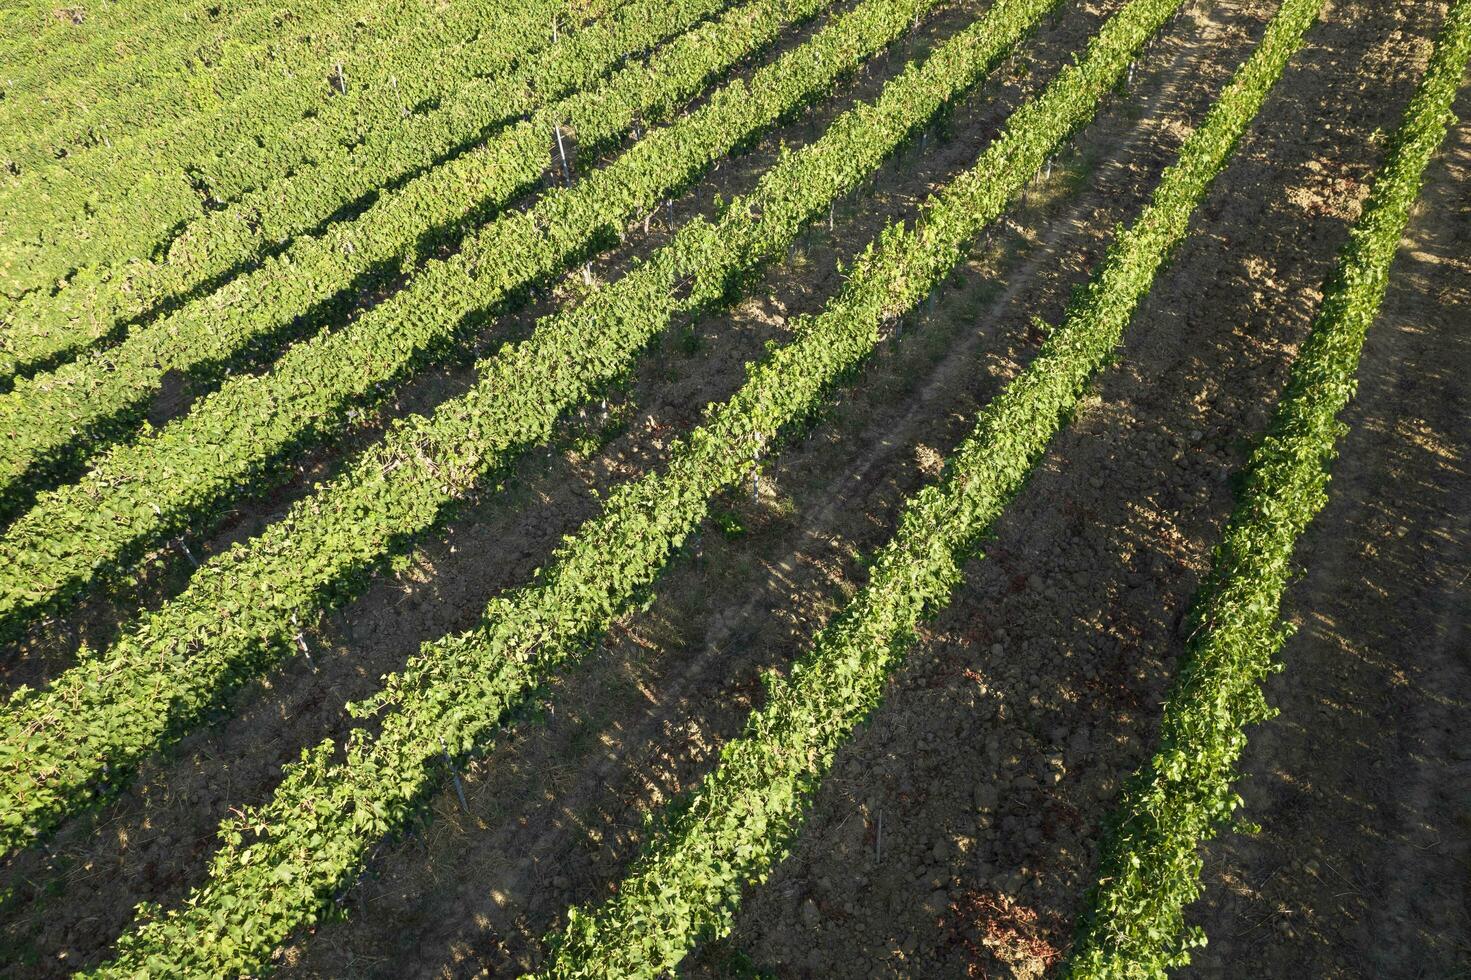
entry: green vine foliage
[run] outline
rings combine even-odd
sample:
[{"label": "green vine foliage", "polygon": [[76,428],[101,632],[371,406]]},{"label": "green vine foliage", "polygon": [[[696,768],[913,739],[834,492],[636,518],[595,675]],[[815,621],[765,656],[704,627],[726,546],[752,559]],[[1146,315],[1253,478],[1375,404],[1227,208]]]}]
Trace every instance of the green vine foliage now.
[{"label": "green vine foliage", "polygon": [[[186,235],[156,279],[186,284],[220,271],[216,260],[228,261],[261,244],[257,233],[283,237],[287,247],[221,287],[135,331],[122,343],[25,380],[0,399],[0,424],[9,427],[11,439],[0,455],[0,499],[12,483],[36,482],[63,471],[68,461],[135,432],[141,412],[169,372],[195,379],[210,377],[243,360],[270,354],[285,341],[319,327],[335,313],[350,309],[360,285],[394,272],[411,275],[427,258],[543,179],[555,138],[554,125],[574,120],[588,132],[590,153],[621,136],[642,114],[658,114],[696,94],[714,77],[778,33],[787,12],[798,19],[820,7],[820,0],[803,0],[740,11],[688,35],[652,62],[629,65],[616,77],[494,133],[474,149],[437,166],[419,154],[435,148],[432,132],[410,142],[390,131],[350,155],[355,164],[342,174],[313,170],[273,185],[264,196],[273,206],[259,209],[253,194],[244,211],[218,211]],[[48,316],[37,317],[7,340],[16,358],[46,357],[87,344],[94,328],[106,335],[119,329],[99,307],[53,331]],[[640,30],[620,36],[636,47],[688,28],[718,5],[715,0],[681,0],[644,11]],[[334,177],[348,180],[354,193],[388,187],[356,220],[332,223],[320,234],[293,235],[334,213],[315,202],[331,202]],[[501,93],[471,102],[481,115],[499,116],[505,106],[529,110],[537,97]],[[147,273],[115,284],[112,294],[124,305],[147,301]],[[379,149],[410,173],[429,164],[429,169],[396,189],[394,169],[371,166]],[[463,139],[453,107],[431,118],[452,128],[439,134],[441,147]],[[558,79],[547,73],[548,92],[575,89],[575,72]],[[76,282],[59,296],[81,296],[85,287]],[[530,61],[549,71],[560,58]],[[525,93],[525,80],[516,76],[514,88]]]},{"label": "green vine foliage", "polygon": [[119,58],[135,58],[141,53],[139,29],[156,29],[160,46],[169,45],[181,52],[190,45],[218,43],[243,26],[242,14],[249,15],[256,0],[231,0],[216,5],[212,14],[208,4],[199,0],[169,8],[150,6],[142,10],[126,3],[108,2],[89,7],[82,18],[57,16],[57,6],[47,0],[17,0],[0,11],[0,58],[17,66],[8,79],[7,98],[26,99],[58,77],[60,64],[71,62],[74,75],[98,76],[111,65],[101,54],[102,50],[114,51]]},{"label": "green vine foliage", "polygon": [[1157,751],[1130,783],[1108,829],[1098,874],[1070,965],[1070,975],[1079,978],[1155,978],[1189,962],[1188,950],[1206,941],[1200,928],[1187,928],[1183,909],[1200,894],[1200,845],[1229,820],[1242,801],[1232,789],[1247,727],[1272,715],[1261,688],[1288,633],[1279,612],[1297,540],[1323,505],[1337,438],[1345,428],[1336,417],[1353,395],[1362,345],[1387,288],[1390,269],[1427,164],[1454,119],[1451,107],[1471,54],[1471,0],[1456,0],[1440,33],[1427,71],[1414,95],[1327,287],[1308,339],[1299,352],[1267,432],[1247,463],[1242,490],[1214,555],[1212,569],[1192,604],[1193,629],[1164,713]]},{"label": "green vine foliage", "polygon": [[823,213],[836,195],[852,189],[918,126],[985,73],[1056,0],[1002,0],[986,18],[889,83],[878,100],[846,111],[816,143],[780,159],[750,195],[731,203],[717,223],[693,220],[670,243],[613,285],[593,292],[582,304],[543,319],[527,340],[508,345],[479,365],[473,389],[440,407],[432,418],[413,417],[398,424],[384,440],[257,537],[204,564],[181,595],[144,619],[109,650],[84,660],[41,692],[20,692],[12,699],[0,730],[0,842],[16,847],[98,792],[105,772],[121,774],[170,735],[187,729],[237,684],[259,675],[289,651],[296,625],[360,590],[373,567],[434,523],[442,510],[526,446],[546,440],[559,414],[585,400],[630,367],[642,347],[677,313],[693,313],[720,300],[764,261],[784,255],[804,224]]},{"label": "green vine foliage", "polygon": [[[267,373],[233,378],[174,423],[102,455],[84,479],[44,495],[0,537],[0,629],[12,626],[76,593],[101,570],[120,567],[152,543],[216,516],[234,500],[275,480],[292,453],[339,434],[357,409],[455,345],[475,318],[506,305],[622,229],[625,221],[658,205],[662,199],[810,99],[896,38],[939,0],[868,0],[747,80],[729,82],[693,113],[650,133],[609,164],[569,187],[549,192],[526,212],[510,211],[469,235],[452,258],[429,261],[408,285],[339,330],[322,332],[291,347]],[[159,341],[183,356],[204,357],[222,344],[242,342],[222,324],[235,308],[217,293],[208,304],[221,314],[210,327],[160,334]],[[790,4],[818,6],[825,0],[762,0],[764,24],[744,37],[774,38]],[[13,477],[38,450],[38,443],[16,437],[0,455]],[[37,383],[11,391],[4,403],[41,411],[30,399]],[[317,280],[283,276],[278,282],[283,295]],[[724,57],[728,49],[714,45],[693,55]],[[57,425],[81,425],[74,415],[61,412]]]},{"label": "green vine foliage", "polygon": [[272,801],[224,825],[209,877],[180,907],[147,918],[118,944],[118,955],[98,975],[126,975],[142,970],[213,974],[254,970],[292,930],[320,919],[334,890],[358,873],[374,841],[405,828],[444,774],[445,756],[460,759],[483,749],[526,697],[585,650],[587,642],[647,593],[659,572],[706,515],[714,494],[748,476],[757,450],[812,413],[835,383],[855,369],[877,345],[883,323],[913,308],[950,273],[980,229],[996,218],[1075,128],[1090,119],[1148,37],[1178,8],[1180,0],[1135,0],[1105,26],[1080,63],[1065,70],[1040,97],[1021,108],[976,165],[929,201],[917,228],[892,227],[865,252],[844,289],[819,316],[800,323],[794,341],[767,352],[732,399],[709,410],[705,423],[673,448],[667,468],[615,489],[601,513],[565,542],[553,562],[531,584],[493,598],[475,629],[425,644],[402,673],[389,676],[380,694],[353,709],[375,725],[355,731],[341,747],[326,741],[289,768]]},{"label": "green vine foliage", "polygon": [[[721,44],[705,58],[691,55],[752,15],[746,8],[692,31],[701,20],[720,9],[722,0],[634,0],[601,20],[519,60],[513,68],[488,78],[474,78],[433,99],[433,108],[402,114],[415,100],[410,84],[392,86],[402,109],[355,122],[349,134],[321,126],[290,141],[295,155],[309,136],[323,145],[311,147],[310,163],[245,193],[231,204],[197,215],[159,246],[156,225],[174,217],[166,209],[152,212],[159,222],[138,221],[132,213],[120,213],[109,231],[90,221],[87,238],[100,262],[79,268],[75,251],[66,256],[72,270],[60,291],[33,290],[6,316],[14,325],[1,341],[0,373],[28,375],[126,335],[129,325],[170,309],[283,251],[286,255],[230,288],[231,303],[248,309],[264,325],[297,322],[296,333],[320,320],[320,306],[354,281],[388,265],[411,268],[424,258],[433,242],[533,185],[545,172],[555,124],[579,137],[583,154],[591,154],[624,132],[635,115],[658,119],[714,70]],[[260,309],[271,280],[282,277],[313,279],[312,288],[288,295],[288,305]],[[218,316],[207,301],[165,320],[166,325]],[[96,357],[60,375],[63,379],[100,375],[105,359]],[[362,201],[373,201],[336,236],[323,231]],[[678,40],[648,63],[624,64],[630,57],[677,36]],[[111,364],[148,355],[149,342],[132,352],[114,351],[105,357]],[[128,385],[139,396],[150,389],[146,374]],[[52,376],[37,386],[45,392],[58,381]],[[186,361],[174,370],[199,370]],[[598,81],[616,67],[616,79]],[[297,235],[310,239],[293,248]]]},{"label": "green vine foliage", "polygon": [[[239,683],[270,669],[290,648],[298,624],[360,591],[383,558],[429,527],[443,509],[522,449],[547,437],[554,420],[629,369],[640,351],[678,313],[695,313],[720,301],[764,261],[784,255],[804,225],[821,215],[838,195],[852,189],[937,110],[983,77],[1058,0],[1000,0],[989,13],[888,83],[878,99],[845,111],[819,140],[782,158],[749,195],[732,201],[718,222],[690,221],[665,248],[617,282],[594,292],[579,306],[544,318],[531,336],[479,364],[477,385],[427,418],[409,418],[329,485],[318,490],[257,537],[204,564],[186,590],[108,650],[61,676],[44,692],[14,698],[0,732],[0,807],[19,816],[0,832],[6,846],[22,842],[86,802],[107,773],[112,785],[171,733],[187,730]],[[266,592],[272,602],[240,602]]]},{"label": "green vine foliage", "polygon": [[[228,202],[283,175],[337,143],[352,143],[373,126],[400,120],[403,110],[440,97],[446,86],[505,71],[526,54],[550,45],[558,18],[568,19],[561,0],[532,0],[514,10],[492,0],[465,0],[455,4],[459,16],[447,17],[414,0],[388,0],[366,22],[387,22],[381,37],[365,32],[354,46],[347,37],[329,44],[330,30],[305,38],[301,49],[283,43],[282,59],[264,84],[252,86],[233,99],[199,101],[201,91],[180,93],[174,105],[157,85],[143,89],[153,112],[169,107],[178,119],[160,126],[109,128],[117,110],[102,110],[105,119],[74,121],[88,131],[108,136],[103,143],[43,165],[17,164],[21,174],[0,186],[0,226],[6,227],[10,261],[0,268],[0,289],[14,298],[32,289],[52,289],[78,261],[95,262],[111,256],[122,242],[133,241],[129,254],[155,247],[174,226],[218,202]],[[180,65],[164,55],[161,70],[175,72]],[[269,31],[255,42],[258,49],[271,46]],[[336,83],[336,65],[342,64],[345,90]],[[610,7],[600,0],[593,12]]]},{"label": "green vine foliage", "polygon": [[16,112],[34,116],[39,106],[31,106],[30,100],[43,100],[53,86],[82,78],[96,84],[98,102],[109,102],[139,84],[138,74],[118,70],[120,65],[146,56],[151,51],[170,51],[181,61],[216,64],[227,70],[259,71],[261,52],[239,51],[229,44],[231,37],[253,38],[257,22],[270,18],[276,31],[311,29],[312,23],[287,22],[255,0],[234,0],[213,4],[199,0],[167,7],[110,2],[87,6],[82,17],[57,16],[57,6],[44,0],[19,0],[0,11],[0,58],[7,64],[6,101],[15,100],[0,115],[0,119],[20,119]]},{"label": "green vine foliage", "polygon": [[[6,97],[0,105],[0,132],[14,135],[6,141],[5,159],[25,172],[38,165],[54,164],[141,127],[155,126],[233,98],[268,81],[274,50],[293,68],[339,53],[358,35],[380,35],[387,41],[418,18],[405,15],[405,3],[372,6],[359,0],[338,11],[307,10],[289,17],[267,3],[219,3],[213,14],[204,3],[186,11],[174,5],[135,5],[110,30],[96,22],[108,19],[107,7],[87,6],[80,25],[50,7],[29,44],[18,39],[15,52],[6,51]],[[150,105],[150,92],[161,91]]]},{"label": "green vine foliage", "polygon": [[[923,618],[941,609],[962,577],[962,567],[1067,419],[1092,376],[1107,362],[1171,251],[1186,236],[1190,219],[1313,21],[1320,0],[1286,0],[1257,50],[1238,72],[1161,180],[1149,205],[1134,225],[1120,233],[1099,269],[1077,296],[1030,366],[984,409],[972,433],[954,453],[940,482],[916,494],[904,507],[897,534],[872,562],[869,582],[821,633],[787,678],[770,683],[765,707],[753,714],[742,737],[723,749],[719,766],[678,806],[609,902],[593,913],[573,909],[543,975],[550,977],[657,977],[672,969],[699,938],[727,934],[743,890],[764,880],[802,823],[804,810],[841,745],[880,701],[887,677],[903,658]],[[1105,28],[1096,57],[1129,57],[1137,36],[1108,37]]]}]

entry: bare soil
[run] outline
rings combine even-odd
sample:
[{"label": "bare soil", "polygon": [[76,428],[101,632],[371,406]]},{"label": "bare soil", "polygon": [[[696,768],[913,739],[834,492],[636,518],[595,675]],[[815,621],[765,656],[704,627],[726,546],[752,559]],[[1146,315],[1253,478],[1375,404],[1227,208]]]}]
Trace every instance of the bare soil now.
[{"label": "bare soil", "polygon": [[[1261,430],[1384,144],[1423,66],[1445,5],[1334,0],[1289,69],[1133,323],[1120,356],[1009,511],[948,610],[928,627],[879,709],[841,754],[787,860],[747,899],[731,938],[699,949],[683,971],[697,976],[1042,976],[1065,954],[1096,857],[1097,831],[1124,777],[1145,757],[1180,646],[1179,623],[1232,501],[1229,477]],[[706,772],[760,697],[759,672],[787,665],[865,576],[862,558],[889,537],[904,498],[933,478],[978,411],[1022,366],[1097,259],[1114,225],[1137,214],[1161,170],[1262,31],[1272,8],[1239,0],[1193,3],[1138,62],[1134,78],[959,269],[933,305],[909,318],[810,428],[791,439],[753,487],[726,495],[696,542],[667,571],[649,608],[628,616],[463,776],[467,807],[446,787],[423,826],[378,848],[365,876],[339,899],[344,916],[288,943],[276,964],[291,976],[503,976],[534,966],[567,907],[607,896],[644,840],[647,816]],[[1198,917],[1213,939],[1189,972],[1201,975],[1457,976],[1467,973],[1470,758],[1458,733],[1471,690],[1464,654],[1471,525],[1468,391],[1471,126],[1463,123],[1434,167],[1370,348],[1327,509],[1300,551],[1308,571],[1288,603],[1301,628],[1270,691],[1283,715],[1253,733],[1242,790],[1263,834],[1213,842]],[[844,264],[890,220],[913,215],[926,193],[967,167],[1015,106],[1047,80],[1121,0],[1069,4],[1001,72],[813,231],[730,312],[672,326],[630,379],[455,513],[361,597],[310,630],[315,669],[298,659],[237,697],[231,715],[183,740],[115,801],[0,868],[0,968],[9,976],[52,976],[101,960],[139,901],[175,903],[203,876],[218,822],[231,808],[265,799],[300,748],[346,730],[342,705],[369,692],[425,640],[471,625],[489,595],[527,580],[615,483],[659,466],[670,440],[741,383],[743,365],[839,288]],[[980,9],[965,2],[945,10],[824,104],[733,160],[674,202],[679,220],[751,185],[783,145],[800,143]],[[469,368],[452,363],[416,382],[335,450],[311,457],[288,486],[240,511],[197,549],[211,554],[269,520],[399,413],[429,409],[471,382]],[[7,682],[40,681],[65,665],[79,637],[105,643],[133,602],[158,603],[188,577],[180,555],[162,554],[145,585],[94,598],[79,617],[30,636]],[[668,236],[658,218],[592,267],[608,278]],[[485,345],[530,326],[527,314],[487,327]],[[574,273],[536,311],[580,289]]]}]

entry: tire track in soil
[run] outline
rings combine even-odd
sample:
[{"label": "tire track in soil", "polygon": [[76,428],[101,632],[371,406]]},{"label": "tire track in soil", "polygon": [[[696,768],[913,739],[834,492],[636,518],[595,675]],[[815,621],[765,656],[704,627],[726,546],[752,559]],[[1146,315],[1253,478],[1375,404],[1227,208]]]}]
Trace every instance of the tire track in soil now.
[{"label": "tire track in soil", "polygon": [[1465,88],[1456,107],[1462,121],[1428,171],[1425,188],[1396,262],[1384,307],[1366,342],[1359,394],[1343,418],[1349,426],[1329,487],[1329,505],[1305,536],[1298,557],[1307,574],[1290,592],[1284,608],[1300,630],[1283,651],[1284,672],[1269,679],[1268,698],[1282,714],[1251,732],[1243,763],[1244,815],[1264,828],[1258,837],[1224,836],[1207,848],[1206,894],[1193,910],[1212,940],[1196,957],[1192,975],[1438,977],[1465,975],[1471,966],[1471,757],[1463,726],[1471,706],[1467,613],[1471,603],[1471,347],[1471,212],[1465,207],[1471,172],[1471,87]]},{"label": "tire track in soil", "polygon": [[[998,526],[987,560],[972,564],[953,605],[933,624],[880,709],[838,761],[790,858],[741,914],[732,942],[709,952],[711,974],[751,962],[780,976],[1039,976],[1065,951],[1095,859],[1096,832],[1125,776],[1151,747],[1159,708],[1180,648],[1179,623],[1232,499],[1224,478],[1263,427],[1294,347],[1306,333],[1319,291],[1382,146],[1369,141],[1376,128],[1391,129],[1423,65],[1441,6],[1386,9],[1364,2],[1339,4],[1325,13],[1196,219],[1195,229],[1136,316],[1119,359]],[[876,852],[879,814],[883,821],[882,860]]]},{"label": "tire track in soil", "polygon": [[[964,329],[976,320],[1009,322],[1013,349],[1024,346],[1028,293],[1042,292],[1058,308],[1085,266],[1074,253],[1058,275],[1058,252],[1098,250],[1104,229],[1124,214],[1139,167],[1160,169],[1174,148],[1145,145],[1147,138],[1174,139],[1179,127],[1172,91],[1151,91],[1146,125],[1115,117],[1111,128],[1128,132],[1062,221],[1024,212],[1024,224],[1040,224],[1048,236],[1024,247],[1026,263],[1007,277],[1006,293],[960,313],[945,333],[962,335],[938,348],[923,331],[906,339],[928,345],[900,355],[869,388],[906,387],[902,398],[888,398],[878,420],[868,398],[844,399],[845,431],[857,425],[858,434],[790,448],[765,487],[797,486],[796,523],[757,516],[757,537],[791,523],[732,584],[718,572],[743,558],[711,532],[648,616],[624,628],[567,683],[559,684],[545,699],[555,707],[547,727],[513,740],[475,768],[465,781],[472,817],[460,813],[452,792],[440,796],[436,820],[422,837],[389,852],[356,891],[352,921],[325,929],[303,951],[294,974],[457,975],[483,968],[495,974],[534,962],[540,937],[559,920],[567,904],[604,891],[639,845],[640,817],[709,766],[714,745],[738,731],[757,688],[754,677],[764,663],[784,663],[810,635],[810,622],[831,612],[834,589],[858,574],[851,557],[881,541],[900,502],[921,477],[914,465],[897,458],[925,435],[955,442],[968,426],[969,413],[953,411],[953,395],[978,403],[1000,382],[977,376],[978,348],[992,336]],[[1182,49],[1168,74],[1170,86],[1180,81]],[[1203,108],[1205,86],[1197,82],[1195,110]],[[776,612],[753,622],[764,607]]]}]

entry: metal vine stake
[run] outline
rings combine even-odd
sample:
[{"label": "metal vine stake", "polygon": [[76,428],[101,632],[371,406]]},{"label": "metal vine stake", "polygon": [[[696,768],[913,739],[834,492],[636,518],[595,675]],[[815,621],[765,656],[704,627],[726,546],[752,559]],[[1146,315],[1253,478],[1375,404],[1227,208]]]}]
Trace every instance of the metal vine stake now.
[{"label": "metal vine stake", "polygon": [[292,624],[296,631],[293,638],[306,659],[309,666],[315,674],[318,670],[298,621],[297,615],[293,613],[291,619]]},{"label": "metal vine stake", "polygon": [[442,734],[440,740],[446,762],[449,767],[460,804],[465,813],[470,813],[460,778],[452,757],[448,751],[447,744]]},{"label": "metal vine stake", "polygon": [[562,169],[566,183],[570,186],[572,182],[570,170],[559,123],[554,123],[554,132]]}]

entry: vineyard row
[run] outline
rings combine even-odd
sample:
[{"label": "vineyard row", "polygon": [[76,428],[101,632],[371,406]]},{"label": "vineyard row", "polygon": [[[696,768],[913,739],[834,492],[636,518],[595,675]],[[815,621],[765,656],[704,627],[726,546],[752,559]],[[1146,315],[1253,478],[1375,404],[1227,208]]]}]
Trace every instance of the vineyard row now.
[{"label": "vineyard row", "polygon": [[[87,152],[35,167],[20,166],[20,177],[0,187],[0,221],[11,247],[0,288],[14,298],[31,289],[52,289],[78,259],[94,262],[105,259],[121,224],[136,226],[145,248],[155,243],[176,223],[276,179],[335,144],[350,145],[375,126],[390,125],[440,94],[440,84],[465,85],[478,76],[503,73],[521,58],[552,43],[555,22],[563,13],[561,0],[537,0],[512,12],[488,0],[475,0],[462,21],[438,17],[421,4],[412,4],[432,20],[410,36],[386,36],[353,70],[353,84],[331,82],[332,68],[317,59],[251,90],[228,104],[201,111],[183,109],[174,123],[128,131]],[[93,247],[91,228],[97,223],[107,231]],[[456,36],[458,31],[480,25],[482,36]]]},{"label": "vineyard row", "polygon": [[359,871],[373,842],[406,826],[441,778],[446,761],[480,750],[526,696],[578,656],[591,638],[636,602],[707,514],[713,495],[748,476],[757,453],[818,408],[827,392],[876,348],[884,323],[914,308],[950,273],[981,229],[996,219],[1076,127],[1088,121],[1147,40],[1178,7],[1181,0],[1135,0],[1103,28],[1079,63],[1064,70],[1039,97],[1019,109],[971,170],[950,183],[913,229],[894,225],[861,257],[844,289],[821,315],[801,322],[791,342],[768,352],[733,397],[708,411],[705,423],[673,447],[666,467],[613,490],[603,510],[560,548],[554,562],[530,584],[492,599],[476,629],[427,643],[376,697],[351,709],[361,717],[373,716],[373,731],[358,729],[341,748],[327,740],[290,768],[270,803],[226,825],[207,880],[177,910],[151,919],[121,942],[117,959],[102,971],[122,975],[148,962],[184,972],[250,970],[295,928],[315,921],[334,890]]}]

